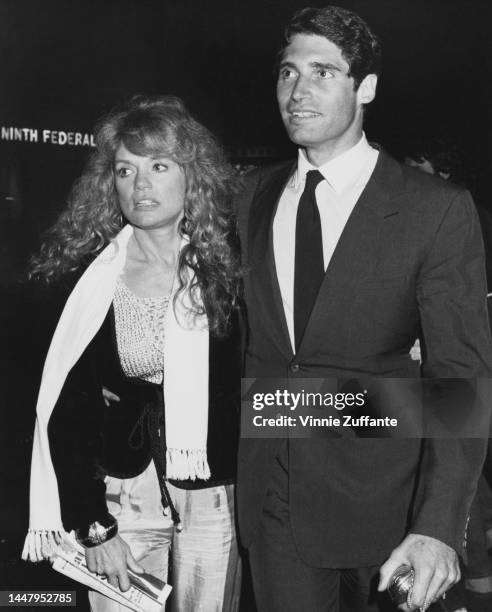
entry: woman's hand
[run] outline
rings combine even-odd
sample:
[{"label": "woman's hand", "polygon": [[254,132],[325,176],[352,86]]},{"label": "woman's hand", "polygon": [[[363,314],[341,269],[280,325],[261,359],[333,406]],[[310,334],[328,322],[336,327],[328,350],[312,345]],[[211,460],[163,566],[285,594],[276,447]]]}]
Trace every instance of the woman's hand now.
[{"label": "woman's hand", "polygon": [[122,591],[127,591],[130,587],[130,583],[127,570],[128,568],[137,573],[142,573],[144,570],[137,562],[133,556],[127,543],[117,534],[115,537],[99,545],[85,549],[86,562],[90,571],[107,577],[109,582],[113,587],[118,588]]},{"label": "woman's hand", "polygon": [[410,356],[412,360],[418,361],[422,364],[422,357],[420,344],[420,340],[418,339],[417,338],[414,344],[410,350]]},{"label": "woman's hand", "polygon": [[102,389],[102,393],[104,402],[106,406],[110,406],[110,402],[119,402],[120,400],[119,396],[118,396],[105,387],[103,385]]}]

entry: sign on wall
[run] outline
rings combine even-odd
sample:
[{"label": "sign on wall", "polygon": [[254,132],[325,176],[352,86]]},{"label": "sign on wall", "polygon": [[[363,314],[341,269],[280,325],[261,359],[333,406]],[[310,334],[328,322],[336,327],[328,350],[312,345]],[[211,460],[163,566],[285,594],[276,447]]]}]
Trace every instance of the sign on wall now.
[{"label": "sign on wall", "polygon": [[11,126],[0,126],[0,141],[33,143],[46,144],[65,146],[70,146],[95,147],[94,139],[92,134],[73,131],[34,128]]}]

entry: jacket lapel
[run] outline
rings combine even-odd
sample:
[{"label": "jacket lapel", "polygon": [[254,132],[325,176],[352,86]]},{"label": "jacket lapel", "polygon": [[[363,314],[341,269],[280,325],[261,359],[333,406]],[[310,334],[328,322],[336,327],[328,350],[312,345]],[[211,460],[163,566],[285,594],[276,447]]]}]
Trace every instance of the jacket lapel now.
[{"label": "jacket lapel", "polygon": [[376,247],[379,228],[386,218],[398,214],[398,203],[394,197],[403,191],[403,184],[401,170],[398,163],[382,151],[380,151],[378,160],[372,175],[355,206],[340,237],[328,267],[296,357],[300,358],[312,351],[316,337],[326,337],[326,321],[332,313],[335,316],[343,301],[344,285],[348,279],[363,279],[367,271],[367,254]]},{"label": "jacket lapel", "polygon": [[290,177],[295,166],[289,163],[276,170],[268,176],[259,188],[251,208],[248,232],[248,246],[251,288],[261,314],[269,322],[272,335],[280,350],[290,359],[293,355],[279,286],[275,266],[273,243],[273,221],[279,200],[286,184]]}]

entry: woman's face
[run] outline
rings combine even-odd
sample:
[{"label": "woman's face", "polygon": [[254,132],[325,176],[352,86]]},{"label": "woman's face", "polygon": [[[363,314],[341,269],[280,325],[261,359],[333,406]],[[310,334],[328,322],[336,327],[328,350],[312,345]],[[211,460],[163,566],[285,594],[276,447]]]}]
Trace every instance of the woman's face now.
[{"label": "woman's face", "polygon": [[154,157],[131,154],[122,143],[116,151],[114,164],[115,180],[115,187],[122,213],[129,222],[136,227],[147,230],[168,227],[177,229],[184,212],[184,202],[186,185],[184,171],[177,163],[166,157]]}]

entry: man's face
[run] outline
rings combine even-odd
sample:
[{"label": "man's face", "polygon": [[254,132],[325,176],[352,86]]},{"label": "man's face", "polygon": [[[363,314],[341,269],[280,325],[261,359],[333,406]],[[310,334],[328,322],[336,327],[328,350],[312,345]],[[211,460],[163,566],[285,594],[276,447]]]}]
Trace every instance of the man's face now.
[{"label": "man's face", "polygon": [[282,118],[289,136],[293,142],[305,148],[311,162],[319,165],[356,144],[362,134],[363,103],[373,100],[375,92],[376,76],[370,75],[365,78],[356,92],[354,88],[354,81],[352,77],[348,77],[349,67],[338,47],[326,38],[318,35],[298,34],[293,36],[290,43],[285,50],[280,65],[277,87],[277,97]]}]

